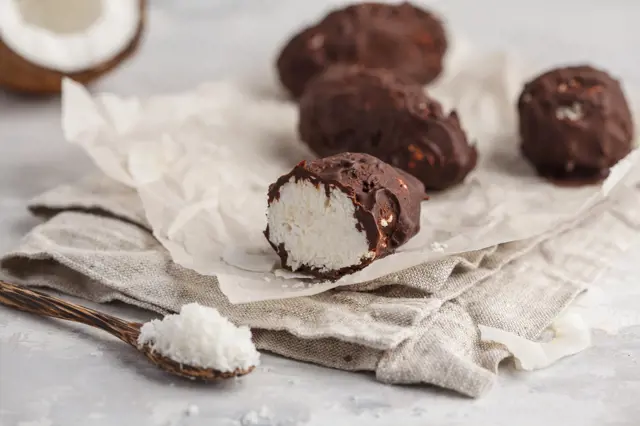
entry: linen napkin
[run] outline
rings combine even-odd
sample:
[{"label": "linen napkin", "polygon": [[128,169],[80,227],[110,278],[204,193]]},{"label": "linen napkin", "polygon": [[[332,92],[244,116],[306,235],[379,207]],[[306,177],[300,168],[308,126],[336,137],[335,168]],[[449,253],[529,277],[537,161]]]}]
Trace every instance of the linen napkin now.
[{"label": "linen napkin", "polygon": [[101,303],[120,301],[162,313],[178,311],[183,304],[194,302],[214,307],[235,323],[251,326],[257,348],[291,358],[345,370],[374,372],[379,381],[397,384],[420,383],[441,386],[472,397],[483,395],[496,382],[498,364],[510,354],[505,346],[481,340],[478,325],[497,328],[535,340],[590,282],[633,243],[633,236],[640,228],[640,191],[631,180],[620,186],[611,196],[575,222],[533,239],[508,243],[427,263],[377,280],[306,297],[231,305],[221,292],[214,277],[203,276],[173,263],[166,249],[152,236],[136,191],[101,175],[92,175],[79,182],[56,188],[32,200],[30,210],[46,220],[25,236],[18,248],[1,259],[2,273],[7,280],[27,286],[46,287]]}]

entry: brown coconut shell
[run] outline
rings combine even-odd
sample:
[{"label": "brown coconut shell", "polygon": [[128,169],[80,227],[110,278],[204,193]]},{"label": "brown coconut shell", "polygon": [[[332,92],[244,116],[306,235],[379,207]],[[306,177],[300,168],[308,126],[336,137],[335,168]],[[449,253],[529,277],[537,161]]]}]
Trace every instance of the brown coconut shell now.
[{"label": "brown coconut shell", "polygon": [[139,0],[141,13],[136,34],[127,48],[111,59],[90,69],[71,73],[63,73],[36,65],[27,61],[6,46],[0,37],[0,88],[21,93],[37,95],[55,94],[60,93],[63,78],[68,77],[79,83],[87,84],[92,82],[116,68],[137,51],[146,25],[146,0]]}]

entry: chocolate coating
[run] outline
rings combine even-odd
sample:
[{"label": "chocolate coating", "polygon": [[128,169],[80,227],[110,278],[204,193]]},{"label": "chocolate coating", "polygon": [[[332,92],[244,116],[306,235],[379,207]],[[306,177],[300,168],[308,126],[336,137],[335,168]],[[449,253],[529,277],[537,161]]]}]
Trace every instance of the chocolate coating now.
[{"label": "chocolate coating", "polygon": [[604,71],[585,65],[553,69],[540,75],[525,85],[518,101],[519,125],[522,153],[536,168],[540,175],[560,183],[584,184],[597,183],[608,176],[610,168],[627,155],[632,149],[634,127],[629,107],[619,82]]},{"label": "chocolate coating", "polygon": [[301,139],[319,156],[328,156],[343,152],[361,152],[370,154],[417,177],[428,190],[443,190],[462,181],[477,163],[477,152],[475,146],[470,145],[455,111],[446,116],[440,103],[426,95],[420,85],[410,83],[387,70],[364,68],[360,66],[334,66],[311,82],[300,100],[300,107],[298,128]]},{"label": "chocolate coating", "polygon": [[[342,153],[337,155],[308,162],[302,161],[289,173],[282,176],[269,187],[268,196],[269,205],[279,197],[280,188],[294,176],[295,181],[306,180],[325,188],[328,198],[330,189],[338,188],[348,195],[355,205],[355,217],[358,223],[357,230],[365,232],[369,246],[369,251],[376,255],[371,258],[363,258],[360,264],[332,271],[321,271],[316,268],[303,265],[298,271],[310,274],[323,279],[336,280],[343,276],[364,268],[376,259],[389,255],[419,232],[420,222],[421,202],[427,198],[424,191],[424,186],[414,177],[381,161],[371,155],[354,153]],[[283,267],[286,267],[287,253],[284,246],[275,246],[269,239],[269,226],[264,234],[281,259]]]},{"label": "chocolate coating", "polygon": [[367,2],[352,5],[332,11],[316,24],[304,29],[291,38],[280,53],[276,63],[281,82],[295,98],[299,97],[310,80],[331,65],[336,63],[357,64],[372,68],[385,68],[423,85],[435,79],[442,72],[444,55],[447,48],[447,41],[443,24],[434,15],[407,2],[399,4],[390,4]]}]

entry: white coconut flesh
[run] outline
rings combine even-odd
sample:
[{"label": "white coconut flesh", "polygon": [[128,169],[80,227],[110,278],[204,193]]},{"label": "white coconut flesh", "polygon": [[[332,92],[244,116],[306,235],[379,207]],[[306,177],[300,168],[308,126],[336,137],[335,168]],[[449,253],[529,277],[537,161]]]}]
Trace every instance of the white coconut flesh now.
[{"label": "white coconut flesh", "polygon": [[139,0],[0,0],[0,38],[9,49],[30,63],[46,68],[65,73],[72,73],[91,69],[112,59],[126,49],[135,37],[141,20]]},{"label": "white coconut flesh", "polygon": [[292,179],[280,187],[279,194],[281,195],[270,204],[267,215],[270,241],[277,246],[282,244],[287,253],[287,266],[295,271],[303,265],[327,272],[361,264],[363,260],[372,258],[376,255],[369,250],[369,245],[365,232],[357,229],[358,222],[354,215],[356,208],[351,198],[337,187],[331,187],[328,198],[324,185],[318,187],[310,181]]}]

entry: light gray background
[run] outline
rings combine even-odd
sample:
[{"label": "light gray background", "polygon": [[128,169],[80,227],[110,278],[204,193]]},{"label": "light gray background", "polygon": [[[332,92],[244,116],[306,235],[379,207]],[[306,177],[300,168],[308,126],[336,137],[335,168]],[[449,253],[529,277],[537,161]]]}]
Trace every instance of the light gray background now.
[{"label": "light gray background", "polygon": [[[0,426],[179,425],[238,425],[245,414],[265,406],[270,416],[259,424],[284,425],[489,425],[640,425],[640,327],[630,327],[613,336],[595,332],[594,347],[547,370],[526,374],[503,369],[499,385],[486,398],[471,400],[425,387],[393,387],[380,384],[368,375],[339,372],[265,355],[261,369],[244,379],[211,386],[195,385],[168,377],[148,364],[131,349],[98,331],[20,314],[0,307]],[[313,0],[151,0],[150,23],[145,44],[136,58],[97,85],[96,90],[142,95],[186,89],[202,81],[262,69],[269,64],[283,39],[303,21],[317,17],[331,2]],[[479,49],[507,48],[521,52],[542,67],[564,62],[590,61],[608,68],[630,85],[640,86],[640,3],[635,0],[447,0],[433,3],[455,29],[462,29]],[[15,246],[22,235],[37,222],[24,211],[27,199],[57,184],[78,178],[93,167],[79,150],[65,144],[61,136],[59,99],[25,99],[0,93],[0,250],[6,251]],[[637,286],[639,246],[602,279],[613,285]],[[105,310],[132,319],[146,319],[148,314],[121,306],[101,307]],[[190,404],[199,407],[199,415],[189,417],[183,413]]]}]

